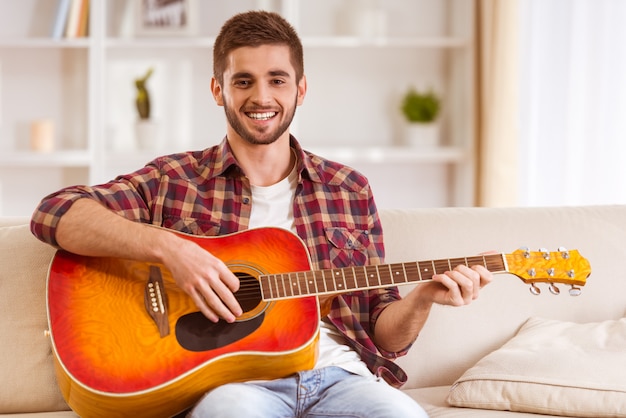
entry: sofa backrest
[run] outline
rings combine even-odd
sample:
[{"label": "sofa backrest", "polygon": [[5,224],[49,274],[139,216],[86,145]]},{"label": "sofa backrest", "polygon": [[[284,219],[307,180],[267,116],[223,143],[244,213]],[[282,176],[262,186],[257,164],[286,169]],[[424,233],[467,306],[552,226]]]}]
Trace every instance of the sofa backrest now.
[{"label": "sofa backrest", "polygon": [[[383,224],[388,262],[393,262],[462,257],[492,250],[508,254],[524,246],[535,252],[543,247],[555,252],[560,247],[579,250],[581,255],[590,261],[592,272],[580,296],[570,297],[567,291],[569,286],[560,285],[561,294],[557,296],[550,293],[545,285],[538,285],[543,292],[536,297],[529,292],[529,287],[515,276],[508,274],[496,275],[494,282],[482,290],[480,297],[469,306],[458,308],[443,306],[434,307],[424,329],[407,356],[398,359],[409,375],[408,388],[451,384],[466,370],[482,357],[500,346],[514,335],[522,323],[531,316],[580,322],[589,322],[621,318],[626,312],[626,275],[622,270],[622,260],[626,260],[626,206],[592,206],[588,207],[542,208],[461,208],[394,210],[382,210],[380,214]],[[401,291],[408,292],[413,287],[405,286]]]},{"label": "sofa backrest", "polygon": [[54,253],[53,248],[37,240],[30,232],[27,218],[6,218],[0,218],[0,334],[3,340],[0,346],[0,414],[68,410],[66,405],[56,384],[50,340],[46,335],[47,325],[46,300],[45,295],[48,268]]}]

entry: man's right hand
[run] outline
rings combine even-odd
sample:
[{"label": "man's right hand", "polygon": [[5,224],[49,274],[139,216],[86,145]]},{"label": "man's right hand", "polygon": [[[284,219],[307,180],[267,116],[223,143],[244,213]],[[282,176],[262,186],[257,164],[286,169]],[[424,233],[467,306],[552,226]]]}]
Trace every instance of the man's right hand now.
[{"label": "man's right hand", "polygon": [[242,308],[233,294],[239,289],[239,280],[222,261],[195,243],[188,240],[178,238],[181,242],[164,252],[162,262],[170,271],[178,286],[190,296],[200,310],[209,320],[216,322],[221,318],[228,322],[234,322],[237,316],[242,315]]}]

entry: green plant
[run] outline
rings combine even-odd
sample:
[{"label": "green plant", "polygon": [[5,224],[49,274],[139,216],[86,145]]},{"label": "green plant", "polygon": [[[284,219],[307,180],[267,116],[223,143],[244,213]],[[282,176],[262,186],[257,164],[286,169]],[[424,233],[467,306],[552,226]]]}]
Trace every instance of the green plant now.
[{"label": "green plant", "polygon": [[441,104],[439,97],[431,90],[425,93],[419,92],[414,88],[410,88],[405,95],[403,99],[401,109],[406,119],[410,122],[419,122],[423,123],[435,121],[439,113]]},{"label": "green plant", "polygon": [[149,79],[153,72],[153,68],[150,68],[142,78],[135,79],[135,85],[137,89],[136,102],[136,106],[140,119],[149,119],[150,115],[150,97],[146,85],[147,80]]}]

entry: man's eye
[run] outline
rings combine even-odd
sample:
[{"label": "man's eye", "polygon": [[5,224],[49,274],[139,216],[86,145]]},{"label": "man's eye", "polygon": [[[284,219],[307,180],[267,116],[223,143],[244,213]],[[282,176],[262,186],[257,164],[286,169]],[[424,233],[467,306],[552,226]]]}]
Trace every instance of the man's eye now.
[{"label": "man's eye", "polygon": [[245,87],[249,86],[250,84],[251,83],[247,80],[238,80],[240,81],[236,81],[235,84],[236,86]]},{"label": "man's eye", "polygon": [[281,85],[285,83],[285,81],[284,80],[276,79],[271,81],[273,82],[272,83],[276,85]]}]

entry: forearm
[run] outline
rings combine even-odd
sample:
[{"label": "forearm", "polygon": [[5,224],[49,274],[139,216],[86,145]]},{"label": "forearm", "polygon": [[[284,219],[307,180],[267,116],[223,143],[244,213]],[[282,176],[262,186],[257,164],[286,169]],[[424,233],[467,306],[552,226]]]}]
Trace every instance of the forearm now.
[{"label": "forearm", "polygon": [[399,352],[405,349],[414,342],[421,331],[428,318],[432,305],[432,303],[426,300],[415,300],[414,295],[408,295],[408,297],[394,302],[384,309],[378,318],[375,327],[374,339],[379,348],[392,353]]},{"label": "forearm", "polygon": [[76,200],[69,209],[61,218],[57,226],[56,239],[59,246],[68,251],[87,256],[103,256],[127,258],[152,262],[162,261],[163,255],[160,249],[165,247],[166,241],[178,239],[173,233],[144,224],[128,220],[114,213],[103,206],[98,202],[88,198]]}]

